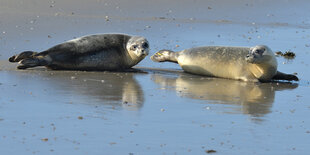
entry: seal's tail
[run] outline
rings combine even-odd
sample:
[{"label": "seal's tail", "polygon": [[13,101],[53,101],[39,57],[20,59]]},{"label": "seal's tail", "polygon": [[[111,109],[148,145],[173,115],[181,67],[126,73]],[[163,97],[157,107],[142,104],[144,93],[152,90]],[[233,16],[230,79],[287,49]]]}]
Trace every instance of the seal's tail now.
[{"label": "seal's tail", "polygon": [[47,65],[47,61],[42,57],[32,57],[30,58],[21,59],[23,60],[19,61],[19,65],[16,67],[19,69],[25,69],[38,66],[43,66]]},{"label": "seal's tail", "polygon": [[151,55],[151,60],[157,62],[163,62],[167,61],[177,63],[176,53],[172,51],[168,50],[161,50],[159,51],[152,56]]},{"label": "seal's tail", "polygon": [[9,61],[12,62],[18,62],[22,60],[27,58],[31,58],[35,56],[37,53],[38,52],[30,51],[25,51],[17,55],[15,55],[9,58]]},{"label": "seal's tail", "polygon": [[282,80],[295,81],[299,81],[298,77],[292,74],[289,74],[283,73],[279,71],[277,71],[276,75],[271,79],[276,80]]},{"label": "seal's tail", "polygon": [[21,53],[13,56],[9,58],[9,61],[15,63],[13,62],[17,62],[20,64],[16,67],[19,69],[24,69],[32,67],[41,66],[43,66],[47,64],[47,61],[42,56],[38,56],[38,53],[33,51],[25,51]]}]

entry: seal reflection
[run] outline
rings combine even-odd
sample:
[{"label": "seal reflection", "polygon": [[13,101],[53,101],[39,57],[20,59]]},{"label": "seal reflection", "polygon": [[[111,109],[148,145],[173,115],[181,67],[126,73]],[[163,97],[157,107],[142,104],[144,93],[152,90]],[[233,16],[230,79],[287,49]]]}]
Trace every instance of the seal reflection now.
[{"label": "seal reflection", "polygon": [[98,106],[104,105],[114,109],[139,110],[143,106],[144,98],[144,94],[140,85],[136,80],[134,73],[118,72],[84,72],[76,71],[78,72],[68,71],[65,72],[61,71],[53,71],[51,76],[49,72],[48,76],[50,86],[60,94],[67,94],[73,96],[79,96],[82,100],[78,102],[72,102],[77,103],[87,104],[91,105]]},{"label": "seal reflection", "polygon": [[226,113],[239,113],[248,114],[255,117],[261,117],[271,112],[271,108],[275,98],[275,92],[278,91],[297,88],[299,86],[297,84],[287,83],[250,83],[225,79],[215,78],[207,78],[199,76],[184,74],[177,76],[167,76],[159,74],[155,74],[151,77],[153,81],[166,89],[176,91],[177,96],[184,97],[194,99],[203,100],[207,100],[212,104],[219,104],[236,105],[240,107],[232,110],[226,111],[226,110],[222,112]]}]

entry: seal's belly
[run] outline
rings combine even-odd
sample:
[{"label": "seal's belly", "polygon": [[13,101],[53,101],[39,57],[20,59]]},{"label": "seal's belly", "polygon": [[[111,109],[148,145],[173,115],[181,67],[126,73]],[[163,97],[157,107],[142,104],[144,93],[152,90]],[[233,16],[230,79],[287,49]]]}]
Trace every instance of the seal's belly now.
[{"label": "seal's belly", "polygon": [[178,58],[178,62],[182,69],[188,72],[202,75],[219,77],[235,79],[247,79],[254,78],[248,69],[248,64],[245,59],[249,49],[248,48],[226,47],[228,48],[218,47],[202,47],[198,48],[194,48],[189,50],[185,50],[181,52]]},{"label": "seal's belly", "polygon": [[248,72],[247,68],[243,65],[246,65],[242,63],[230,62],[222,62],[211,60],[207,58],[199,58],[199,60],[195,60],[185,59],[183,61],[180,65],[184,71],[196,74],[206,75],[207,76],[212,76],[228,78],[238,78],[245,75],[245,72]]},{"label": "seal's belly", "polygon": [[65,59],[66,60],[54,60],[50,67],[56,69],[60,69],[81,70],[119,70],[129,68],[132,66],[128,64],[124,55],[120,55],[118,52],[114,52],[102,51],[103,52],[98,52],[95,54],[91,54],[87,55],[87,54],[76,56],[73,59],[71,56],[69,60]]}]

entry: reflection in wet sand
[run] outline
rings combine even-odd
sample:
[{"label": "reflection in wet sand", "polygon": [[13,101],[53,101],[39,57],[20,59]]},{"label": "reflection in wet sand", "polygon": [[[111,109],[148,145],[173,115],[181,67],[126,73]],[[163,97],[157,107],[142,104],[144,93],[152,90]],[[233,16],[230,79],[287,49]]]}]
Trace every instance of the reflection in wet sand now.
[{"label": "reflection in wet sand", "polygon": [[14,65],[10,65],[1,61],[0,63],[1,69],[5,69],[11,73],[8,75],[18,75],[11,78],[17,77],[16,81],[21,81],[21,83],[25,84],[28,89],[33,89],[27,86],[32,86],[39,87],[49,92],[55,102],[64,102],[64,97],[67,96],[72,104],[79,103],[93,105],[97,106],[102,105],[108,105],[112,108],[119,108],[121,107],[127,110],[136,110],[140,109],[143,105],[144,99],[144,94],[141,87],[134,77],[138,74],[130,72],[126,73],[112,72],[94,72],[72,71],[54,71],[46,70],[46,68],[36,68],[25,71],[16,71],[15,67]]},{"label": "reflection in wet sand", "polygon": [[[289,89],[293,89],[299,86],[297,84],[285,83],[261,83],[243,82],[239,81],[216,78],[206,78],[199,76],[186,75],[174,76],[166,76],[158,74],[154,74],[152,77],[153,81],[166,89],[175,90],[178,96],[202,100],[206,100],[211,101],[207,103],[222,104],[239,105],[241,109],[237,109],[237,113],[249,114],[255,117],[260,117],[271,112],[270,108],[271,108],[275,98],[275,91],[279,91]],[[231,113],[232,111],[228,111]]]},{"label": "reflection in wet sand", "polygon": [[[54,72],[53,76],[53,84],[56,84],[58,88],[59,86],[64,92],[68,91],[73,90],[73,93],[77,93],[84,96],[88,98],[92,98],[93,102],[95,97],[96,101],[95,104],[102,103],[106,105],[116,106],[120,106],[128,110],[137,110],[142,107],[144,100],[143,92],[139,84],[135,79],[133,73],[124,73],[102,72],[80,72],[74,73],[77,75],[69,76],[60,72]],[[86,104],[92,104],[91,102]]]}]

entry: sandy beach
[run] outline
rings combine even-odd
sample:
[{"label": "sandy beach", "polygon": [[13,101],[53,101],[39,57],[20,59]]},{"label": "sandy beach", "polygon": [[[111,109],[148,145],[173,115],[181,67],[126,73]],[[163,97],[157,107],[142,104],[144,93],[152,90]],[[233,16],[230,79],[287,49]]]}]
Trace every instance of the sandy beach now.
[{"label": "sandy beach", "polygon": [[[0,151],[4,154],[45,154],[72,154],[76,155],[123,154],[135,155],[146,154],[307,154],[310,150],[310,74],[309,70],[310,48],[310,2],[305,0],[289,1],[220,0],[166,1],[80,0],[0,0]],[[151,54],[134,67],[141,72],[96,72],[74,71],[54,71],[41,67],[25,70],[17,70],[15,65],[6,60],[11,56],[26,50],[42,51],[67,40],[86,35],[100,33],[123,33],[144,36],[150,41]],[[193,75],[183,72],[177,64],[152,62],[149,57],[161,49],[168,49],[176,51],[198,46],[214,45],[237,46],[252,46],[261,44],[267,45],[274,51],[292,51],[297,55],[293,60],[277,56],[278,70],[287,73],[296,73],[301,81],[289,82],[255,83]]]}]

